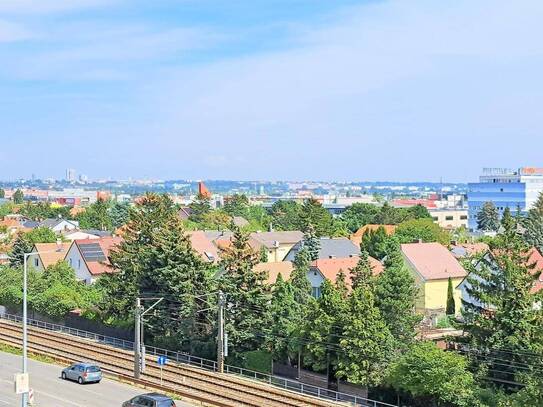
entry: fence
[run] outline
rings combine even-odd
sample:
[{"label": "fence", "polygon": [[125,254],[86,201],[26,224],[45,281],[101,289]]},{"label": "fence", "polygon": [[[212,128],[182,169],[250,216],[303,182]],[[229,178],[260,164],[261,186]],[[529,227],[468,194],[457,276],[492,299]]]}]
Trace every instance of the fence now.
[{"label": "fence", "polygon": [[[299,393],[324,399],[351,403],[355,406],[368,407],[397,407],[394,405],[379,401],[373,400],[312,385],[305,384],[297,381],[225,364],[224,372],[267,383],[274,386]],[[27,319],[27,325],[55,332],[72,335],[127,350],[133,350],[134,346],[133,342],[122,339],[107,336],[61,325],[33,319]],[[217,371],[217,361],[202,358],[185,353],[150,346],[145,348],[146,355],[165,356],[170,360],[182,364],[186,364],[213,371]],[[19,316],[0,312],[0,319],[21,323],[23,319]]]}]

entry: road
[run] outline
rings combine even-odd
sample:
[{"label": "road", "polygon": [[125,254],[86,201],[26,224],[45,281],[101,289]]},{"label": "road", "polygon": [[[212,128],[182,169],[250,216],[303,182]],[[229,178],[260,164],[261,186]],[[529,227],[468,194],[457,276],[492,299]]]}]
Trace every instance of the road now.
[{"label": "road", "polygon": [[[80,385],[74,382],[60,380],[60,374],[62,367],[55,365],[29,360],[28,366],[30,378],[30,387],[34,389],[35,407],[120,407],[123,402],[139,394],[145,393],[146,390],[137,388],[105,378],[98,384],[92,384]],[[0,407],[16,407],[21,405],[21,396],[14,393],[13,375],[21,371],[22,358],[19,356],[0,352]],[[176,401],[177,406],[188,407],[192,406],[184,402]]]}]

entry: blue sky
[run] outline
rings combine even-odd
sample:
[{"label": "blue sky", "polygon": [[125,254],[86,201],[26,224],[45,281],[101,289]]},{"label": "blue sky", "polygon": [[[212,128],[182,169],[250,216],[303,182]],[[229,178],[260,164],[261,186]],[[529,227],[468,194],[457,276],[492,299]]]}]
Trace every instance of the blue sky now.
[{"label": "blue sky", "polygon": [[92,178],[148,177],[166,179],[203,179],[433,180],[464,181],[476,178],[482,167],[543,165],[543,79],[543,24],[543,1],[459,0],[430,1],[380,0],[369,1],[339,0],[1,0],[0,7],[0,180],[32,175],[62,177],[65,168],[72,167]]}]

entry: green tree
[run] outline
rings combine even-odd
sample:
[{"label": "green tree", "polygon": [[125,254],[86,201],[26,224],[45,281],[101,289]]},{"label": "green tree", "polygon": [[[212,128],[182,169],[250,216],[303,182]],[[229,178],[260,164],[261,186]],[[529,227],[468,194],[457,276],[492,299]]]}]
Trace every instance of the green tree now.
[{"label": "green tree", "polygon": [[[540,296],[533,292],[534,283],[538,280],[540,273],[528,259],[529,249],[514,231],[508,231],[493,241],[491,245],[491,253],[477,261],[465,265],[469,272],[466,282],[466,292],[472,300],[463,302],[462,314],[464,321],[464,327],[471,349],[480,352],[479,362],[486,362],[490,367],[489,375],[495,376],[500,379],[513,380],[518,371],[517,366],[530,364],[533,357],[527,353],[543,355],[543,316],[540,310],[533,305],[540,301]],[[507,366],[498,366],[499,359],[507,359]]]},{"label": "green tree", "polygon": [[312,286],[307,276],[310,269],[310,258],[307,249],[304,247],[297,253],[293,262],[294,269],[291,274],[290,280],[294,293],[294,297],[297,303],[303,306],[307,304],[310,301],[312,293]]},{"label": "green tree", "polygon": [[395,236],[399,239],[401,243],[412,243],[421,240],[424,242],[438,242],[445,245],[450,243],[450,234],[430,219],[413,219],[401,223],[396,229]]},{"label": "green tree", "polygon": [[468,364],[465,358],[453,352],[447,352],[440,349],[432,342],[420,342],[415,344],[390,365],[387,381],[394,389],[407,392],[413,397],[416,406],[465,407],[478,406],[475,397],[475,391],[476,387],[473,375],[468,370]]},{"label": "green tree", "polygon": [[33,242],[29,239],[27,235],[19,233],[16,238],[9,254],[9,263],[11,267],[16,268],[22,267],[24,262],[24,254],[32,251],[33,246]]},{"label": "green tree", "polygon": [[113,229],[112,220],[110,214],[111,202],[103,199],[99,199],[88,207],[87,207],[85,211],[78,214],[76,218],[79,222],[80,227],[83,229],[94,229],[104,231]]},{"label": "green tree", "polygon": [[135,298],[140,294],[140,283],[145,281],[147,273],[152,273],[153,248],[157,243],[157,230],[165,227],[171,219],[176,217],[176,212],[172,201],[168,196],[148,193],[138,200],[134,209],[129,212],[129,218],[123,236],[123,240],[117,248],[110,253],[111,262],[114,268],[119,269],[120,273],[104,275],[98,282],[104,286],[107,294],[102,307],[108,317],[123,320],[132,319]]},{"label": "green tree", "polygon": [[296,230],[301,230],[303,227],[301,221],[301,205],[294,201],[290,200],[281,200],[274,203],[271,208],[270,213],[272,219],[271,223],[273,227],[283,231]]},{"label": "green tree", "polygon": [[53,232],[50,228],[41,226],[34,229],[27,233],[26,232],[26,237],[32,244],[41,243],[55,243],[60,237]]},{"label": "green tree", "polygon": [[534,213],[540,216],[541,217],[543,217],[543,192],[541,192],[538,197],[537,201],[534,204],[531,210]]},{"label": "green tree", "polygon": [[398,241],[392,240],[389,246],[387,258],[384,272],[378,276],[375,286],[375,298],[376,305],[380,311],[388,328],[396,342],[396,349],[405,349],[414,341],[416,334],[416,329],[421,320],[421,316],[415,313],[415,304],[419,293],[413,277],[406,267],[397,242]]},{"label": "green tree", "polygon": [[526,218],[522,219],[521,223],[524,228],[523,238],[525,242],[529,245],[538,249],[543,254],[543,216],[538,215],[536,212],[530,212]]},{"label": "green tree", "polygon": [[344,220],[348,229],[349,230],[354,233],[361,227],[367,224],[371,224],[376,223],[375,220],[376,217],[379,212],[379,207],[373,204],[359,203],[355,203],[348,207],[341,215],[341,219]]},{"label": "green tree", "polygon": [[276,281],[273,285],[270,307],[271,322],[269,330],[267,334],[267,347],[272,353],[274,361],[278,361],[282,363],[292,364],[298,350],[297,342],[297,335],[299,327],[299,323],[303,320],[298,312],[298,305],[295,300],[293,287],[289,281],[284,281],[281,274],[279,274]]},{"label": "green tree", "polygon": [[360,258],[355,267],[350,270],[352,288],[355,289],[359,287],[365,287],[365,288],[373,291],[374,287],[375,281],[373,274],[373,268],[370,262],[369,256],[366,250],[361,250]]},{"label": "green tree", "polygon": [[370,256],[379,260],[381,260],[385,257],[386,253],[387,242],[389,238],[384,227],[380,226],[375,230],[367,229],[364,233],[361,238],[361,249],[367,251]]},{"label": "green tree", "polygon": [[339,341],[343,334],[344,318],[347,313],[348,305],[342,291],[337,288],[335,284],[326,279],[322,284],[321,289],[321,296],[315,301],[310,301],[308,305],[308,310],[305,323],[301,331],[301,335],[304,340],[303,356],[303,360],[305,364],[311,367],[316,371],[326,371],[329,380],[335,380],[337,368],[339,360]]},{"label": "green tree", "polygon": [[373,292],[366,287],[360,286],[353,291],[349,299],[343,323],[344,327],[339,344],[341,351],[338,355],[339,360],[337,368],[337,376],[346,378],[349,382],[366,386],[377,386],[383,380],[393,344],[393,339],[378,309],[375,305]]},{"label": "green tree", "polygon": [[48,202],[40,202],[36,203],[32,202],[27,202],[20,208],[19,213],[33,220],[37,221],[41,221],[45,219],[60,218],[66,219],[70,217],[70,207],[64,206],[54,207]]},{"label": "green tree", "polygon": [[307,231],[310,227],[314,227],[314,232],[317,237],[328,236],[333,236],[335,231],[332,215],[324,208],[320,202],[313,198],[308,198],[301,207],[300,218],[301,230]]},{"label": "green tree", "polygon": [[246,218],[248,217],[249,201],[246,195],[242,194],[232,194],[227,201],[224,206],[224,210],[228,215],[233,216],[240,216]]},{"label": "green tree", "polygon": [[516,226],[515,223],[516,223],[514,218],[511,213],[510,207],[506,207],[503,212],[501,220],[501,226],[502,226],[506,229],[512,229]]},{"label": "green tree", "polygon": [[188,206],[191,210],[191,214],[189,219],[194,222],[202,222],[206,214],[210,213],[212,209],[211,206],[210,198],[202,194],[198,194],[193,202]]},{"label": "green tree", "polygon": [[127,203],[123,203],[115,202],[110,206],[109,213],[112,228],[115,229],[119,228],[125,224],[129,220],[129,215],[130,205]]},{"label": "green tree", "polygon": [[499,215],[498,211],[495,206],[492,202],[485,202],[482,208],[477,215],[477,226],[479,230],[486,231],[498,231],[500,224],[499,219]]},{"label": "green tree", "polygon": [[24,201],[24,196],[23,192],[19,189],[17,189],[14,193],[12,197],[13,202],[18,205],[23,203]]},{"label": "green tree", "polygon": [[307,250],[310,260],[313,261],[318,259],[321,245],[320,242],[320,238],[316,235],[315,228],[310,224],[309,224],[304,234],[303,241],[303,245]]},{"label": "green tree", "polygon": [[257,349],[263,344],[265,338],[260,333],[263,327],[268,326],[269,320],[269,314],[267,308],[270,297],[270,288],[267,283],[267,273],[255,272],[254,267],[259,261],[259,255],[249,244],[249,235],[234,226],[232,244],[221,251],[221,263],[222,273],[219,284],[226,297],[227,309],[225,317],[226,322],[225,326],[229,336],[229,342],[233,350],[233,355],[237,360],[243,352]]},{"label": "green tree", "polygon": [[0,198],[5,198],[5,190],[2,188],[0,188]]},{"label": "green tree", "polygon": [[456,312],[455,303],[453,291],[453,286],[451,277],[449,277],[448,280],[447,300],[446,305],[446,315],[455,315]]}]

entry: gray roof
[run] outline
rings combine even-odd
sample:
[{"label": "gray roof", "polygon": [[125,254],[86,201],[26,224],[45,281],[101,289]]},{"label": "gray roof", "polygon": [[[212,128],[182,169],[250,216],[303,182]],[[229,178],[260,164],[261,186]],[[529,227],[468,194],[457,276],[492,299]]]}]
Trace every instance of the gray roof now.
[{"label": "gray roof", "polygon": [[249,222],[244,218],[240,216],[233,216],[232,221],[236,226],[241,227],[245,227],[243,226],[249,225]]},{"label": "gray roof", "polygon": [[[338,258],[345,258],[353,256],[360,256],[360,248],[347,238],[333,238],[321,237],[320,242],[319,259]],[[302,246],[303,242],[299,242],[291,249],[283,261],[293,261],[296,255]]]},{"label": "gray roof", "polygon": [[81,230],[81,232],[90,234],[101,237],[107,237],[112,236],[112,233],[109,231],[105,231],[94,229],[87,229],[85,230]]},{"label": "gray roof", "polygon": [[40,222],[31,220],[30,220],[23,222],[22,226],[23,225],[26,228],[33,229],[38,227],[39,225],[40,227]]}]

